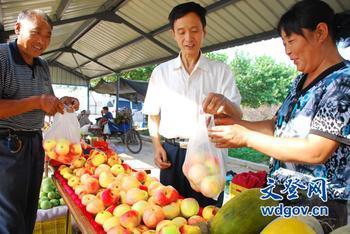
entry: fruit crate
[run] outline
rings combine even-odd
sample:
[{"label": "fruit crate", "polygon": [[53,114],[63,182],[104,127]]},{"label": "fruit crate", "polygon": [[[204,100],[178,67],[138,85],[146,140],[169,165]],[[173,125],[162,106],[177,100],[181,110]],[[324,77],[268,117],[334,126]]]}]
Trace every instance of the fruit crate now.
[{"label": "fruit crate", "polygon": [[72,234],[72,228],[70,220],[70,218],[69,217],[67,222],[67,216],[62,216],[52,219],[44,221],[36,221],[35,226],[33,234]]},{"label": "fruit crate", "polygon": [[231,182],[229,188],[229,193],[230,197],[233,197],[238,194],[242,192],[248,188],[246,188],[244,187]]}]

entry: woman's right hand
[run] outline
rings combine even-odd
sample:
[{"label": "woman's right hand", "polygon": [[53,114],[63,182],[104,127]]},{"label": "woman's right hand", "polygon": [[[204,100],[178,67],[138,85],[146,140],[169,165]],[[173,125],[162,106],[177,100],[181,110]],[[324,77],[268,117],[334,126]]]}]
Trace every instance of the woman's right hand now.
[{"label": "woman's right hand", "polygon": [[166,150],[165,152],[164,148],[160,145],[155,148],[154,161],[157,166],[161,169],[165,169],[171,166],[171,164],[167,159]]}]

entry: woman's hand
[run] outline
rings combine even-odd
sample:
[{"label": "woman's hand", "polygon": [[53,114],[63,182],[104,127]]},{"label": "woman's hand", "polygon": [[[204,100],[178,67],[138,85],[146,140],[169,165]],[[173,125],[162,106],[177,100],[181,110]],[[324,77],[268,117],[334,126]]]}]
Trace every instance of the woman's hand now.
[{"label": "woman's hand", "polygon": [[247,134],[248,134],[250,130],[249,130],[244,127],[240,125],[235,124],[233,125],[225,125],[213,127],[209,129],[208,128],[208,133],[210,141],[214,143],[216,147],[221,148],[237,148],[246,147],[247,145]]}]

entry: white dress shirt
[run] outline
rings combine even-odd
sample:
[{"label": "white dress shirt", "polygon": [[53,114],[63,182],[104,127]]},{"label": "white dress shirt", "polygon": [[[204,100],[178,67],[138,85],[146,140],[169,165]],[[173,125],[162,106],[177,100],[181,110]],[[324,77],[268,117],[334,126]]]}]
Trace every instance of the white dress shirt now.
[{"label": "white dress shirt", "polygon": [[153,70],[149,83],[143,109],[144,113],[150,115],[160,115],[160,119],[159,134],[166,138],[190,138],[194,132],[197,124],[204,99],[210,92],[222,94],[239,107],[240,105],[241,97],[230,69],[226,64],[220,62],[209,60],[202,53],[191,75],[186,71],[181,60],[180,55],[176,58],[159,65]]}]

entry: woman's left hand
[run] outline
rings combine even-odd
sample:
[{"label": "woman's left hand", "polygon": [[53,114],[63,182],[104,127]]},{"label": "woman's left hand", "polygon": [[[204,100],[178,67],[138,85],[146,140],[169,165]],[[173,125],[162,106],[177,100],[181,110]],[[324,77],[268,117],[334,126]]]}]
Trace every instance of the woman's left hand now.
[{"label": "woman's left hand", "polygon": [[210,141],[214,143],[216,147],[221,148],[235,148],[246,147],[247,145],[247,134],[249,130],[244,127],[240,125],[235,124],[233,125],[228,125],[216,126],[209,129],[208,128],[208,133]]}]

